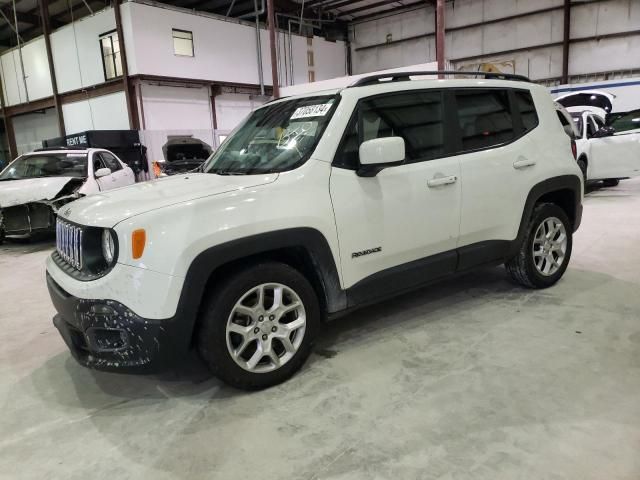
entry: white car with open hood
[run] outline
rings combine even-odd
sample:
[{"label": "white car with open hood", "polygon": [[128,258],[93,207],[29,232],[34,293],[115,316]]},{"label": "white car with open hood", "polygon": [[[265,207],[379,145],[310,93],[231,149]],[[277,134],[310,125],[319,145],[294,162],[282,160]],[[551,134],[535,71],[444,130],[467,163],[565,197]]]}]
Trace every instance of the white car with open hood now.
[{"label": "white car with open hood", "polygon": [[101,370],[151,371],[171,366],[194,346],[215,375],[239,388],[262,388],[282,382],[299,369],[310,354],[322,321],[439,279],[480,266],[504,264],[511,279],[529,288],[552,287],[564,274],[571,256],[572,236],[581,221],[583,184],[568,135],[560,128],[555,105],[546,89],[522,77],[478,72],[465,79],[417,79],[425,74],[402,73],[360,78],[348,87],[278,99],[256,109],[203,165],[199,172],[177,175],[81,199],[59,211],[57,249],[47,260],[47,285],[57,313],[53,320],[74,357],[83,365]]},{"label": "white car with open hood", "polygon": [[572,117],[578,132],[576,139],[578,165],[582,170],[585,181],[603,181],[605,186],[615,186],[622,179],[640,176],[640,110],[612,113],[615,96],[606,92],[585,90],[571,93],[556,98],[556,102],[564,106]]},{"label": "white car with open hood", "polygon": [[40,232],[53,231],[55,227],[55,215],[62,206],[83,196],[133,184],[136,180],[133,171],[112,153],[103,149],[45,149],[22,155],[17,158],[0,172],[0,242],[5,236],[25,236]]}]

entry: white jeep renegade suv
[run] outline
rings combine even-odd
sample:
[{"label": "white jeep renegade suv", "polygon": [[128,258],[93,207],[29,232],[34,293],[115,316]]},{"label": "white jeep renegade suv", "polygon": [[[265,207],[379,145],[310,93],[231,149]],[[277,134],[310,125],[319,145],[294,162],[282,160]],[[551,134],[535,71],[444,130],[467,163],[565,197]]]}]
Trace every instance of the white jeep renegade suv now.
[{"label": "white jeep renegade suv", "polygon": [[57,248],[47,262],[47,283],[57,314],[53,320],[76,359],[85,366],[105,370],[150,371],[172,364],[194,346],[216,376],[239,388],[262,388],[282,382],[299,369],[310,353],[323,319],[477,266],[504,264],[512,279],[530,288],[550,287],[562,277],[571,256],[572,234],[579,226],[582,212],[582,177],[547,90],[520,77],[471,79],[413,80],[406,73],[393,78],[366,77],[347,88],[273,101],[253,112],[202,168],[202,172],[170,177],[88,197],[69,204],[59,212]]}]

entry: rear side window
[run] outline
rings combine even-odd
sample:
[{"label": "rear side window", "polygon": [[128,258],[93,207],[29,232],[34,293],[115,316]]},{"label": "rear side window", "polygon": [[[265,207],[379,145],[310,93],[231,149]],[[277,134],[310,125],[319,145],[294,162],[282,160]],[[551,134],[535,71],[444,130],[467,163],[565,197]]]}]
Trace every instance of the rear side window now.
[{"label": "rear side window", "polygon": [[459,126],[460,130],[462,151],[471,151],[499,145],[512,141],[516,136],[509,99],[508,91],[495,89],[473,89],[456,91]]},{"label": "rear side window", "polygon": [[525,133],[535,128],[538,124],[538,118],[534,103],[530,92],[522,90],[514,90],[514,96],[516,104],[516,108],[520,113],[522,128],[521,133]]},{"label": "rear side window", "polygon": [[426,161],[444,156],[443,114],[442,95],[440,91],[432,90],[380,96],[360,102],[358,113],[351,122],[342,145],[341,150],[334,165],[345,168],[357,168],[359,147],[362,142],[378,138],[397,136],[404,138],[406,151],[406,163]]},{"label": "rear side window", "polygon": [[556,110],[557,115],[560,122],[565,132],[569,137],[573,139],[575,138],[575,134],[573,130],[572,125],[567,119],[560,111]]}]

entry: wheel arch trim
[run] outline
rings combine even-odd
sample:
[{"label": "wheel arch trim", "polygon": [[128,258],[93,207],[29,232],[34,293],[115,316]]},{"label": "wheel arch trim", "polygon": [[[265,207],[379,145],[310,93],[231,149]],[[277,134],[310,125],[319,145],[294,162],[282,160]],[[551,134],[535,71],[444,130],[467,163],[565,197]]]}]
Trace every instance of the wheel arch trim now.
[{"label": "wheel arch trim", "polygon": [[199,253],[191,262],[184,281],[176,314],[185,324],[185,334],[190,344],[209,280],[224,266],[236,261],[262,254],[290,249],[303,249],[311,260],[324,294],[323,301],[329,314],[346,308],[346,293],[342,290],[335,258],[327,240],[321,232],[313,228],[302,227],[274,231],[241,238],[213,246]]},{"label": "wheel arch trim", "polygon": [[572,217],[573,225],[573,231],[577,230],[581,222],[582,212],[582,195],[581,191],[582,187],[581,179],[576,175],[563,175],[547,179],[537,184],[530,190],[525,203],[518,233],[514,246],[518,247],[525,237],[529,219],[531,216],[535,206],[543,196],[554,193],[568,190],[573,193],[573,212],[567,212],[568,216]]}]

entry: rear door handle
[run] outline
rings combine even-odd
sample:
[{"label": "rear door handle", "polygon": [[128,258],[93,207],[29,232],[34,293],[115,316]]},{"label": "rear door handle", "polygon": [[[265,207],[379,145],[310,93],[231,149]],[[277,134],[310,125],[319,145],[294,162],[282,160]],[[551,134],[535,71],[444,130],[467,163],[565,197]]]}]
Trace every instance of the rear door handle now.
[{"label": "rear door handle", "polygon": [[516,169],[522,169],[530,167],[531,167],[537,164],[535,160],[523,159],[519,159],[513,163],[513,167]]},{"label": "rear door handle", "polygon": [[427,181],[428,187],[432,188],[435,187],[453,184],[457,181],[457,176],[445,176],[441,177],[435,177],[432,179]]}]

